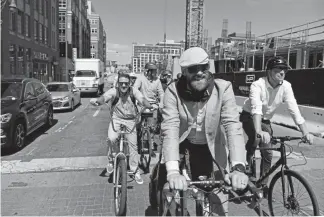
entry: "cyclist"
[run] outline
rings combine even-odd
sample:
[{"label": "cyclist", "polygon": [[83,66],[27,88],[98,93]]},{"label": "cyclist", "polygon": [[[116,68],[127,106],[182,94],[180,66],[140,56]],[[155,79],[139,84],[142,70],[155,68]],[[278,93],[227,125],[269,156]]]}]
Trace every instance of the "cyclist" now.
[{"label": "cyclist", "polygon": [[[276,109],[283,103],[287,103],[289,111],[294,121],[299,127],[303,135],[312,145],[313,141],[313,137],[309,132],[306,126],[305,121],[300,112],[290,83],[284,79],[289,67],[285,59],[279,56],[268,59],[266,67],[266,76],[259,79],[251,84],[250,90],[249,99],[244,102],[243,109],[240,119],[243,124],[243,128],[248,137],[248,140],[246,144],[246,150],[247,152],[246,159],[249,164],[258,143],[263,147],[271,147],[270,138],[272,136],[273,132],[270,122],[271,119],[275,113]],[[272,150],[261,150],[262,161],[261,162],[261,175],[268,171],[271,166],[272,154]],[[268,178],[263,181],[264,195],[266,197],[268,192],[267,181],[268,183]],[[261,138],[256,140],[257,134],[261,136]]]},{"label": "cyclist", "polygon": [[[117,102],[111,109],[115,129],[119,129],[121,124],[127,125],[128,130],[134,126],[137,109],[136,105],[134,103],[135,99],[143,106],[147,108],[153,108],[150,104],[138,90],[130,87],[130,78],[129,74],[119,73],[118,78],[118,88],[111,88],[100,97],[91,99],[91,103],[96,105],[100,105],[111,100],[113,100],[117,97],[119,97]],[[127,139],[129,146],[130,157],[129,158],[130,170],[135,173],[135,181],[139,184],[143,184],[143,180],[138,169],[139,157],[137,150],[137,135],[135,130],[134,132],[125,135]],[[110,142],[109,146],[113,153],[108,152],[108,159],[107,172],[109,173],[113,172],[113,161],[114,151],[117,144],[115,144],[118,137],[118,134],[113,130],[111,121],[108,128],[108,141]]]},{"label": "cyclist", "polygon": [[137,78],[136,74],[133,72],[130,73],[131,82],[131,86],[133,86]]},{"label": "cyclist", "polygon": [[[180,173],[179,162],[181,159],[179,154],[180,150],[186,149],[189,154],[191,177],[192,180],[198,180],[198,176],[205,176],[210,177],[214,170],[213,165],[213,159],[216,159],[222,167],[231,172],[226,177],[226,182],[231,183],[234,190],[247,188],[248,178],[245,174],[245,144],[243,134],[242,125],[239,119],[239,115],[231,83],[220,79],[214,80],[212,74],[209,70],[209,60],[208,55],[202,48],[196,47],[185,50],[180,58],[180,64],[182,72],[181,78],[176,82],[171,83],[166,90],[163,105],[162,114],[163,118],[161,129],[163,138],[162,151],[167,173],[167,181],[171,189],[186,190],[187,186],[186,178]],[[216,201],[224,202],[221,213],[226,214],[228,205],[226,201],[227,195],[218,192]],[[225,129],[230,154],[228,159],[227,151],[226,140],[221,129],[221,123]],[[231,161],[231,166],[228,161],[229,157]]]},{"label": "cyclist", "polygon": [[172,81],[172,72],[170,70],[166,70],[162,72],[160,78],[161,83],[164,91],[165,91],[167,87]]},{"label": "cyclist", "polygon": [[[151,126],[157,126],[157,122],[158,112],[157,108],[162,108],[163,104],[163,97],[164,93],[161,82],[158,78],[157,75],[157,67],[154,63],[148,62],[145,66],[146,71],[145,75],[139,75],[136,80],[133,87],[136,89],[139,89],[146,99],[153,105],[155,109],[153,112],[153,118],[149,118],[147,123]],[[154,158],[156,156],[154,152],[150,153]]]}]

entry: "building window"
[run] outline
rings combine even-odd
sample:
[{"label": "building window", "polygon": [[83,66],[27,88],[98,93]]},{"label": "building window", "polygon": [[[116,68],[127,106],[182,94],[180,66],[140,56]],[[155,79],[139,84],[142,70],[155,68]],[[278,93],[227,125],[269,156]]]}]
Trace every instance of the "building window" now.
[{"label": "building window", "polygon": [[91,53],[91,58],[95,58],[95,53]]},{"label": "building window", "polygon": [[24,74],[24,49],[23,47],[19,46],[18,49],[18,56],[17,60],[18,62],[17,74]]},{"label": "building window", "polygon": [[26,37],[30,37],[30,15],[29,17],[26,13],[25,16],[25,35]]},{"label": "building window", "polygon": [[16,45],[14,44],[10,44],[9,46],[9,50],[10,54],[9,52],[10,58],[9,57],[10,62],[10,73],[12,74],[16,74]]},{"label": "building window", "polygon": [[52,44],[52,48],[56,49],[56,35],[54,31],[52,31],[52,38],[51,36]]},{"label": "building window", "polygon": [[38,32],[39,34],[38,27],[38,23],[35,19],[34,22],[34,40],[37,41],[38,41]]},{"label": "building window", "polygon": [[24,33],[24,19],[23,21],[24,16],[24,12],[20,11],[18,11],[17,16],[17,31],[18,33],[23,35]]},{"label": "building window", "polygon": [[66,8],[66,0],[59,0],[59,7],[63,7]]},{"label": "building window", "polygon": [[39,24],[39,29],[38,27],[39,33],[39,42],[43,43],[43,26],[40,22]]},{"label": "building window", "polygon": [[49,19],[48,18],[48,10],[47,12],[48,8],[48,0],[44,0],[44,14],[45,18]]},{"label": "building window", "polygon": [[48,45],[48,28],[46,27],[44,27],[44,44],[47,45]]},{"label": "building window", "polygon": [[54,24],[55,26],[56,21],[55,16],[56,16],[55,12],[55,8],[53,6],[52,8],[52,24]]},{"label": "building window", "polygon": [[97,28],[91,28],[91,33],[97,33]]},{"label": "building window", "polygon": [[39,10],[41,15],[45,14],[44,13],[44,2],[43,1],[45,0],[39,0]]},{"label": "building window", "polygon": [[95,46],[93,45],[91,45],[91,49],[95,49]]},{"label": "building window", "polygon": [[13,31],[16,31],[16,13],[15,13],[11,11],[8,13],[10,13],[9,22],[9,29]]}]

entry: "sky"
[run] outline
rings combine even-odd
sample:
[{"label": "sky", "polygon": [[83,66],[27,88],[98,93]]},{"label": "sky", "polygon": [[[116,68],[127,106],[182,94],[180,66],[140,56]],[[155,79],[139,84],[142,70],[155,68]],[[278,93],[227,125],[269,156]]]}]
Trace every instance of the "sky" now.
[{"label": "sky", "polygon": [[[107,35],[107,59],[112,60],[117,60],[119,64],[127,64],[131,62],[132,42],[151,44],[155,44],[160,41],[163,41],[164,33],[164,26],[166,26],[166,31],[167,39],[177,41],[184,40],[185,36],[185,20],[186,0],[91,0],[96,13],[100,15],[103,25]],[[228,19],[228,33],[236,32],[245,33],[247,20],[252,22],[252,33],[257,36],[298,25],[324,18],[324,0],[205,0],[205,6],[204,29],[208,29],[208,36],[212,37],[213,43],[221,34],[223,19]],[[166,4],[166,11],[164,9]]]}]

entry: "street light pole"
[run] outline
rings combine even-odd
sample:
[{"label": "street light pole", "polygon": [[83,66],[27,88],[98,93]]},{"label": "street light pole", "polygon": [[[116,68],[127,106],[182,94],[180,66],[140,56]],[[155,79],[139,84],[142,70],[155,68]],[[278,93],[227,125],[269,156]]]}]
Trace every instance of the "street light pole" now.
[{"label": "street light pole", "polygon": [[66,9],[65,24],[65,74],[67,79],[68,75],[68,67],[67,69],[68,65],[68,34],[67,36],[68,32],[68,4],[66,4]]}]

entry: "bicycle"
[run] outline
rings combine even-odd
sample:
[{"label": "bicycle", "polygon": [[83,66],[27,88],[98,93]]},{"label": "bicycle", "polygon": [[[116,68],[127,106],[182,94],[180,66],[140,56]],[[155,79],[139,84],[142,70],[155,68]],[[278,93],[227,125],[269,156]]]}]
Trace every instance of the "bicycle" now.
[{"label": "bicycle", "polygon": [[[164,216],[168,214],[181,215],[187,215],[187,199],[190,197],[196,201],[196,215],[203,215],[205,216],[213,213],[214,211],[208,198],[209,194],[216,192],[221,192],[228,193],[233,197],[223,202],[224,203],[233,200],[243,201],[241,200],[251,201],[251,207],[259,209],[259,215],[263,217],[264,213],[262,206],[263,194],[262,184],[261,184],[264,179],[269,176],[282,164],[281,171],[275,174],[270,183],[268,198],[268,203],[270,215],[275,216],[273,203],[276,201],[273,198],[274,188],[276,183],[279,179],[282,180],[283,198],[283,206],[289,211],[291,210],[292,214],[305,214],[305,212],[301,212],[300,206],[296,198],[299,192],[295,189],[291,178],[296,178],[305,188],[310,197],[311,205],[306,208],[313,208],[312,216],[319,216],[320,214],[317,200],[313,191],[305,179],[298,173],[290,169],[287,165],[287,158],[285,146],[289,146],[292,154],[292,147],[285,143],[286,141],[299,140],[306,141],[301,137],[291,137],[287,136],[283,137],[272,137],[271,142],[276,144],[280,144],[280,148],[257,148],[260,149],[264,149],[280,151],[281,155],[280,159],[269,169],[270,170],[256,181],[256,169],[255,154],[252,158],[251,168],[253,174],[249,174],[249,181],[246,190],[238,193],[233,191],[224,181],[226,171],[223,170],[215,160],[214,161],[222,175],[222,179],[218,181],[211,179],[207,180],[206,177],[199,177],[200,181],[188,181],[188,191],[170,191],[165,185],[163,191],[164,199],[158,209],[158,214]],[[287,177],[289,185],[292,189],[291,193],[286,194],[285,176]]]},{"label": "bicycle", "polygon": [[[141,117],[142,119],[140,132],[139,136],[140,140],[139,147],[139,151],[141,164],[145,173],[149,173],[150,171],[150,166],[152,151],[153,153],[152,146],[152,137],[151,133],[153,129],[151,128],[153,127],[148,124],[148,118],[152,118],[153,116],[153,110],[146,109],[141,113]],[[148,153],[148,157],[146,156]]]},{"label": "bicycle", "polygon": [[[297,172],[290,169],[287,164],[287,157],[292,153],[293,149],[290,145],[286,144],[287,141],[300,140],[304,143],[306,142],[304,137],[294,137],[284,136],[282,137],[272,137],[271,142],[273,145],[280,144],[280,147],[266,148],[257,148],[257,150],[268,150],[279,151],[281,156],[277,162],[262,176],[257,180],[256,177],[256,164],[255,153],[250,162],[251,167],[249,175],[250,179],[257,187],[261,187],[262,181],[271,175],[277,169],[281,166],[280,171],[275,174],[271,180],[269,187],[268,200],[269,211],[272,216],[277,215],[274,211],[274,203],[278,202],[273,197],[275,184],[281,180],[281,184],[283,192],[282,196],[284,208],[291,212],[293,214],[299,214],[301,211],[301,207],[296,198],[298,195],[298,191],[296,191],[291,178],[294,178],[300,182],[305,188],[310,197],[311,205],[306,208],[313,208],[313,211],[309,215],[314,216],[320,215],[319,210],[317,199],[312,189],[306,179]],[[290,153],[286,156],[286,146],[290,147]],[[286,195],[286,187],[288,187],[288,191]],[[288,179],[288,186],[286,186],[286,182]],[[291,188],[291,192],[289,194],[289,187]],[[260,138],[259,134],[257,138]]]}]

